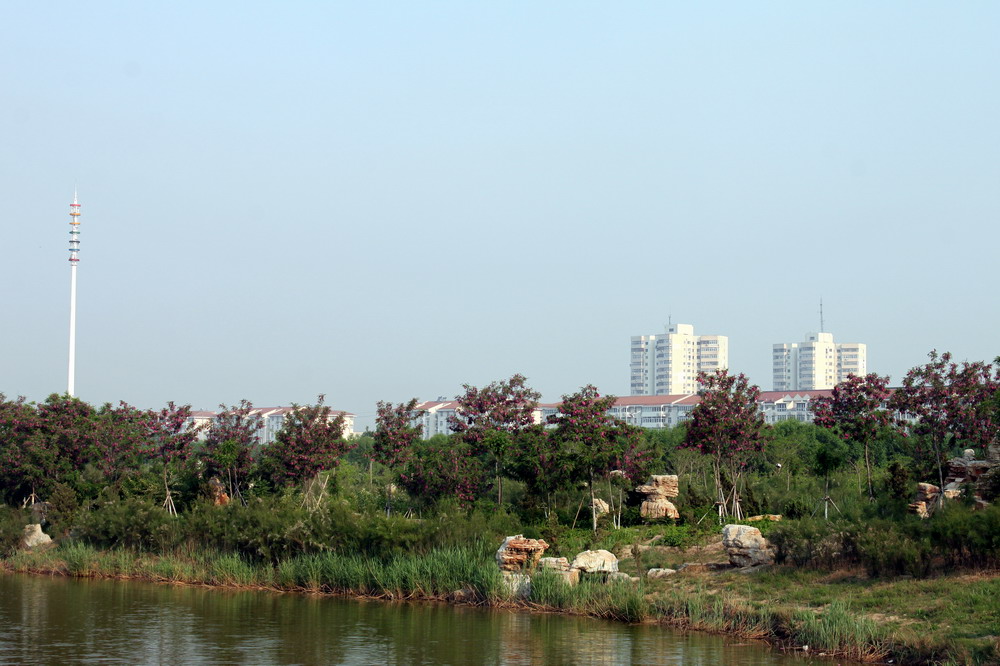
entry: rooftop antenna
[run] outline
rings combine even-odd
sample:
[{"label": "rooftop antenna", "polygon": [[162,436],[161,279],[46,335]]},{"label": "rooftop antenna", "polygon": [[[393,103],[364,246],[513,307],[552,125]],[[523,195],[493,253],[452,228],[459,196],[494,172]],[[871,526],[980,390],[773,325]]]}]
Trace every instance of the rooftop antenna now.
[{"label": "rooftop antenna", "polygon": [[820,317],[820,332],[825,332],[824,321],[822,296],[820,299],[819,313]]},{"label": "rooftop antenna", "polygon": [[75,362],[76,340],[76,304],[78,253],[80,248],[79,229],[80,206],[75,188],[73,202],[70,206],[71,226],[70,231],[69,250],[70,254],[69,259],[71,271],[70,318],[69,341],[68,377],[67,394],[72,398],[75,393]]}]

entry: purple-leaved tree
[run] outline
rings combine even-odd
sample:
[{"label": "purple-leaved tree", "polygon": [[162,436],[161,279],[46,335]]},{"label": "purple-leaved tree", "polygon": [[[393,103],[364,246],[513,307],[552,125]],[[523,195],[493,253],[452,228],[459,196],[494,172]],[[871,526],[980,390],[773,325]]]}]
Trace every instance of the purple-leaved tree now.
[{"label": "purple-leaved tree", "polygon": [[880,431],[893,427],[896,423],[886,404],[890,395],[888,389],[889,377],[871,373],[864,376],[851,375],[843,382],[835,386],[830,397],[819,397],[814,404],[814,423],[822,427],[837,430],[843,439],[862,443],[867,475],[867,487],[869,498],[874,500],[870,454],[870,446]]},{"label": "purple-leaved tree", "polygon": [[[741,479],[748,455],[762,450],[766,425],[758,405],[759,387],[750,384],[745,374],[731,375],[725,370],[719,370],[712,374],[701,372],[698,376],[700,401],[692,411],[690,423],[683,446],[696,449],[712,459],[720,518],[730,515],[738,519],[743,518],[739,492]],[[723,471],[728,471],[733,485],[728,497],[723,488]]]},{"label": "purple-leaved tree", "polygon": [[993,417],[992,401],[1000,386],[1000,359],[992,363],[981,362],[954,362],[949,351],[939,354],[933,349],[929,354],[929,363],[911,369],[905,377],[901,387],[894,392],[890,400],[890,407],[913,419],[910,429],[915,434],[925,436],[931,445],[938,471],[939,481],[942,491],[939,495],[939,506],[943,505],[944,493],[943,457],[950,447],[959,441],[979,447],[986,447],[996,438],[998,425]]},{"label": "purple-leaved tree", "polygon": [[517,457],[518,440],[524,430],[534,425],[534,420],[540,394],[526,385],[526,376],[516,374],[507,380],[494,382],[481,389],[467,384],[463,386],[464,392],[455,399],[459,404],[458,413],[450,419],[450,428],[470,446],[475,454],[483,456],[485,465],[492,467],[497,488],[497,503],[503,504],[503,477],[508,474],[512,457]]}]

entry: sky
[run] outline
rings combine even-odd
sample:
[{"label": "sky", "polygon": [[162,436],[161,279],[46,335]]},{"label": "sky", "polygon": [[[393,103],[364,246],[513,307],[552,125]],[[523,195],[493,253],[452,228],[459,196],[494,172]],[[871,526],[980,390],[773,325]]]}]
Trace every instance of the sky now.
[{"label": "sky", "polygon": [[1000,355],[997,262],[1000,230],[1000,4],[987,2],[633,2],[104,2],[0,4],[0,281],[0,393],[37,400],[66,390],[69,316],[68,207],[76,187],[81,207],[76,393],[83,400],[161,408],[168,400],[206,410],[247,399],[260,406],[310,403],[323,393],[328,405],[358,414],[359,428],[373,424],[376,400],[433,399],[522,373],[547,402],[592,383],[604,393],[628,395],[629,337],[662,332],[668,322],[693,324],[697,334],[730,336],[730,368],[771,389],[771,344],[800,341],[821,324],[840,342],[866,342],[871,370],[898,380],[934,348],[973,361]]}]

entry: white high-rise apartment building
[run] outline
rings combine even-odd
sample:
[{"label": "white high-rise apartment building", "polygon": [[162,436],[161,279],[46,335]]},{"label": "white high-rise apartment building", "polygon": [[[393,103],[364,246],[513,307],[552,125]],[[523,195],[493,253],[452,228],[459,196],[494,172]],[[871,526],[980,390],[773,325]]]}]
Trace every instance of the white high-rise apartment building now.
[{"label": "white high-rise apartment building", "polygon": [[800,343],[781,343],[773,345],[773,390],[780,391],[832,389],[835,385],[845,380],[849,374],[862,375],[867,374],[867,346],[862,343],[835,343],[832,333],[808,333],[805,341]]},{"label": "white high-rise apartment building", "polygon": [[693,325],[675,324],[667,327],[664,334],[631,337],[630,376],[631,395],[683,395],[697,392],[697,375],[699,371],[711,372],[728,368],[728,336],[695,336]]}]

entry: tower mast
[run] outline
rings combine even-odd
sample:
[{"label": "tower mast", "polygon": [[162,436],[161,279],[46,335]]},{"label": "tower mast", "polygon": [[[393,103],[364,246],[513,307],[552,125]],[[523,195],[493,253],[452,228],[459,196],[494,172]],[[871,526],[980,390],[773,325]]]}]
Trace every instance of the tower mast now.
[{"label": "tower mast", "polygon": [[78,253],[80,248],[79,227],[80,206],[75,190],[74,200],[70,207],[71,224],[69,245],[71,274],[69,346],[68,379],[67,394],[72,397],[75,393],[75,368],[76,334],[76,304]]}]

